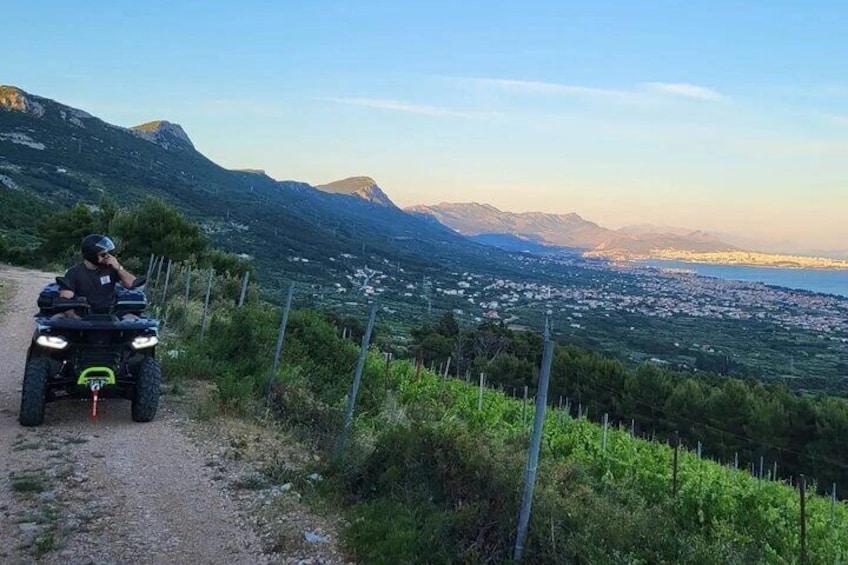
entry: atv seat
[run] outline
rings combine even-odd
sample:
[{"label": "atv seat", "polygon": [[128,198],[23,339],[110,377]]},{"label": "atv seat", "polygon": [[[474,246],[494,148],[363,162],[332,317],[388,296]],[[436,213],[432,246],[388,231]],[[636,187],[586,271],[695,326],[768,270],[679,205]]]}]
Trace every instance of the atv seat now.
[{"label": "atv seat", "polygon": [[[89,317],[90,307],[85,297],[64,298],[59,296],[60,284],[53,283],[45,286],[40,293],[37,302],[39,310],[36,317],[49,317],[73,309],[82,310],[85,317]],[[107,314],[110,320],[112,313],[120,318],[127,314],[141,315],[147,307],[147,300],[143,291],[137,288],[127,289],[119,285],[116,288],[116,297],[111,311]]]}]

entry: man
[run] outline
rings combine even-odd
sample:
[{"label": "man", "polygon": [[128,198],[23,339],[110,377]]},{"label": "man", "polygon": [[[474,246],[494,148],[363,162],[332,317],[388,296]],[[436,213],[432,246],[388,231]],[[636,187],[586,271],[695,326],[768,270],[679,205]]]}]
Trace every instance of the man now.
[{"label": "man", "polygon": [[[136,277],[124,269],[116,258],[110,252],[114,250],[115,246],[111,239],[105,236],[97,234],[92,234],[85,237],[82,241],[81,247],[82,261],[68,270],[65,276],[66,288],[61,289],[59,293],[60,297],[69,298],[76,296],[85,297],[91,306],[93,312],[107,312],[113,304],[115,297],[115,286],[118,281],[126,288],[131,287]],[[68,311],[65,315],[71,317],[78,317],[73,311]]]}]

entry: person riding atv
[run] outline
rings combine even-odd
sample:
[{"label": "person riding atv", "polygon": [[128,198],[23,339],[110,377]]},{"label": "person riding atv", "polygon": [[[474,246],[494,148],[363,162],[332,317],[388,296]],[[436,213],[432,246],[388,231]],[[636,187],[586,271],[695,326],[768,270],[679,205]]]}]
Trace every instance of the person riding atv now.
[{"label": "person riding atv", "polygon": [[[125,288],[132,288],[137,278],[123,268],[115,256],[110,253],[116,248],[113,242],[107,235],[91,234],[82,239],[81,248],[82,261],[69,269],[64,276],[66,288],[61,289],[59,295],[63,298],[86,297],[93,312],[103,312],[108,310],[114,303],[116,283],[120,283]],[[65,312],[59,312],[55,316],[79,317],[72,309]]]},{"label": "person riding atv", "polygon": [[90,395],[92,420],[97,418],[97,408],[100,397],[120,397],[132,400],[131,413],[133,421],[146,422],[153,420],[157,412],[162,381],[160,364],[155,357],[155,348],[159,340],[159,322],[144,315],[147,301],[142,288],[146,281],[145,277],[136,277],[126,272],[110,253],[115,245],[105,236],[93,235],[83,239],[83,262],[70,269],[65,277],[57,277],[56,283],[45,286],[39,296],[35,331],[28,351],[22,388],[19,422],[25,426],[37,426],[43,423],[46,403],[64,398],[84,398]]}]

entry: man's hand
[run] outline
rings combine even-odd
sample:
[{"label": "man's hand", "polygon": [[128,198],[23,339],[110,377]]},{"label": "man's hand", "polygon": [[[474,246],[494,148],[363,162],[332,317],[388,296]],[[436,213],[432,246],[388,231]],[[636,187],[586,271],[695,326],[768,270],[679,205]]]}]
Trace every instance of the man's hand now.
[{"label": "man's hand", "polygon": [[108,265],[116,270],[120,271],[121,267],[119,262],[116,257],[110,254],[106,254],[103,258],[101,262],[102,265]]}]

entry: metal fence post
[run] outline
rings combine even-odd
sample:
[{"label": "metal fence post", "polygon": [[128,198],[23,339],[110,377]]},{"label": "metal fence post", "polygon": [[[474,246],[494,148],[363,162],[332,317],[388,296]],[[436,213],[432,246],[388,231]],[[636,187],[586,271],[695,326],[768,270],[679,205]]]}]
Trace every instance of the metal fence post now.
[{"label": "metal fence post", "polygon": [[214,269],[210,269],[209,272],[207,289],[205,297],[203,312],[202,316],[200,338],[201,342],[204,339],[207,319],[208,307],[210,296],[214,271]]},{"label": "metal fence post", "polygon": [[337,457],[340,457],[344,452],[347,437],[352,421],[355,405],[357,395],[365,362],[376,315],[377,303],[373,302],[371,307],[366,331],[362,339],[360,352],[355,372],[353,384],[349,395],[343,428],[339,438],[337,452]]},{"label": "metal fence post", "polygon": [[150,281],[152,274],[154,264],[155,260],[155,254],[151,253],[149,261],[148,268],[146,274],[146,278],[147,282],[145,284],[146,286],[150,286]]},{"label": "metal fence post", "polygon": [[294,282],[291,282],[290,284],[282,319],[278,335],[273,362],[267,387],[266,395],[269,402],[271,397],[273,383],[276,378],[277,371],[279,367],[279,361],[284,340],[284,338],[294,290]]},{"label": "metal fence post", "polygon": [[240,295],[238,302],[238,306],[240,309],[243,305],[249,280],[249,271],[246,271],[244,275],[243,283],[242,283]]},{"label": "metal fence post", "polygon": [[162,305],[165,305],[166,303],[167,292],[171,273],[172,265],[172,261],[169,259],[166,271],[164,286],[162,294]]},{"label": "metal fence post", "polygon": [[801,565],[807,565],[808,563],[806,547],[806,479],[803,474],[799,476],[800,488],[800,553],[801,551],[800,559]]},{"label": "metal fence post", "polygon": [[545,414],[553,353],[553,341],[550,337],[550,324],[547,318],[544,333],[545,341],[542,364],[542,369],[536,396],[536,408],[533,431],[526,469],[524,490],[519,520],[517,536],[514,551],[514,561],[522,562],[524,546],[532,507],[532,501],[536,478],[537,468]]},{"label": "metal fence post", "polygon": [[188,315],[188,308],[190,288],[192,268],[190,264],[187,267],[186,281],[185,286],[184,305],[186,320]]}]

